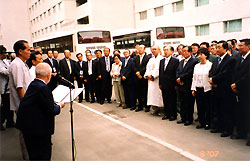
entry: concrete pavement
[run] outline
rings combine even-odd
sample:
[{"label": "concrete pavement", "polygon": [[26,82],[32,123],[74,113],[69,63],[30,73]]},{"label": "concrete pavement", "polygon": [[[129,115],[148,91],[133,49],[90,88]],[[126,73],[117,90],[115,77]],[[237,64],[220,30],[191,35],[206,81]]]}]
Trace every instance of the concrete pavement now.
[{"label": "concrete pavement", "polygon": [[[162,121],[160,117],[154,116],[143,111],[137,113],[128,109],[117,108],[114,103],[101,105],[97,104],[81,103],[83,104],[74,103],[74,128],[76,147],[77,151],[76,160],[85,160],[89,161],[104,160],[125,161],[138,160],[155,160],[159,161],[166,160],[191,160],[178,152],[179,149],[198,158],[209,160],[249,160],[250,156],[250,151],[249,147],[245,146],[245,140],[232,140],[228,138],[222,138],[217,134],[213,134],[208,131],[201,129],[197,130],[194,125],[186,127],[182,125],[177,125],[176,122]],[[56,129],[53,138],[53,143],[52,160],[71,160],[71,146],[70,117],[69,106],[67,105],[56,118]],[[21,160],[21,154],[17,131],[16,129],[7,129],[7,131],[1,132],[1,147],[0,160]],[[98,112],[89,111],[92,109]],[[171,145],[174,149],[170,149]],[[175,147],[178,151],[174,151]],[[163,145],[170,145],[168,147]],[[112,121],[112,119],[118,121]]]}]

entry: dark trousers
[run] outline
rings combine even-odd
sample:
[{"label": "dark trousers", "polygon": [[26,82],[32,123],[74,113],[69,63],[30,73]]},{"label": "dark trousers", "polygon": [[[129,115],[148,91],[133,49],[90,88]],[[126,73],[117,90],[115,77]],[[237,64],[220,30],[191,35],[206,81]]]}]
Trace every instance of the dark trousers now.
[{"label": "dark trousers", "polygon": [[51,135],[45,136],[41,136],[31,135],[24,133],[23,132],[23,136],[28,153],[29,157],[29,160],[51,160],[51,154],[52,148]]},{"label": "dark trousers", "polygon": [[193,96],[192,97],[192,93],[191,90],[180,89],[179,91],[180,105],[180,112],[181,120],[187,122],[185,121],[193,122],[194,103],[194,99],[195,100]]},{"label": "dark trousers", "polygon": [[13,116],[14,116],[14,112],[10,110],[10,99],[9,94],[1,94],[1,98],[2,102],[0,115],[1,119],[1,124],[4,124],[6,119],[7,121],[6,125],[10,125],[14,123]]},{"label": "dark trousers", "polygon": [[136,82],[135,90],[136,92],[136,98],[138,98],[139,103],[138,107],[139,109],[143,109],[143,107],[147,108],[147,95],[148,85],[148,81],[145,79],[144,78],[140,79],[136,78],[137,79]]},{"label": "dark trousers", "polygon": [[168,117],[172,117],[177,118],[177,98],[175,89],[174,88],[172,89],[164,89],[162,90],[162,94],[164,106],[164,115]]},{"label": "dark trousers", "polygon": [[127,83],[129,82],[123,81],[122,85],[123,85],[124,94],[125,98],[125,103],[128,108],[135,107],[134,98],[134,92],[132,88],[132,84]]},{"label": "dark trousers", "polygon": [[98,103],[101,99],[101,94],[102,80],[97,80],[93,81],[95,82],[94,86],[95,90],[95,95]]},{"label": "dark trousers", "polygon": [[198,118],[200,125],[204,126],[206,125],[210,126],[210,115],[211,99],[211,91],[204,92],[204,88],[196,88],[196,94],[195,96],[197,105],[198,117]]},{"label": "dark trousers", "polygon": [[84,84],[86,85],[85,90],[85,97],[86,101],[89,100],[89,92],[91,96],[91,100],[94,101],[95,101],[94,92],[94,82],[93,75],[89,75],[88,77],[87,75],[87,82]]},{"label": "dark trousers", "polygon": [[235,123],[238,136],[239,135],[244,137],[247,136],[247,133],[250,132],[250,103],[249,98],[243,95],[239,95],[238,100],[239,98],[239,100],[236,107],[234,111],[235,117]]},{"label": "dark trousers", "polygon": [[[78,88],[83,88],[83,80],[79,78],[78,77],[77,82]],[[77,97],[79,97],[79,101],[82,101],[83,99],[83,92],[81,92],[79,96]]]},{"label": "dark trousers", "polygon": [[214,112],[216,112],[215,116],[216,116],[213,121],[214,121],[214,124],[215,128],[223,132],[232,133],[233,131],[234,122],[233,119],[233,109],[234,109],[236,105],[236,101],[233,92],[230,90],[228,90],[224,92],[223,96],[215,92],[214,94],[213,101],[213,108]]},{"label": "dark trousers", "polygon": [[109,72],[105,71],[106,72],[105,74],[105,78],[102,78],[102,84],[101,97],[101,101],[104,101],[105,99],[105,98],[109,101],[111,101],[112,91],[112,80]]}]

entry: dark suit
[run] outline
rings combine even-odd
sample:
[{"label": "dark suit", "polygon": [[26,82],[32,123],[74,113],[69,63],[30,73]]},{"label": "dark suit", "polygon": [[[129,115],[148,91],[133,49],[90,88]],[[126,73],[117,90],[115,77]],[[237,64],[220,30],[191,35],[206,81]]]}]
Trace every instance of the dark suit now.
[{"label": "dark suit", "polygon": [[238,94],[238,106],[234,113],[236,114],[236,128],[239,136],[241,136],[245,137],[249,131],[250,129],[249,124],[250,126],[250,118],[249,120],[250,114],[250,108],[249,110],[250,104],[250,55],[248,55],[244,61],[240,60],[237,62],[235,70],[235,74],[233,82],[234,83],[236,84],[236,88],[238,91],[237,96]]},{"label": "dark suit", "polygon": [[89,99],[89,92],[91,96],[91,101],[94,102],[95,100],[94,94],[95,86],[94,84],[95,82],[94,72],[95,73],[99,72],[95,70],[99,69],[95,66],[97,66],[97,62],[93,60],[92,61],[92,69],[91,67],[92,71],[92,72],[91,76],[88,71],[89,69],[89,64],[88,66],[89,61],[84,62],[83,67],[84,80],[87,80],[87,83],[85,83],[86,87],[85,85],[85,98],[87,102]]},{"label": "dark suit", "polygon": [[92,61],[95,61],[94,71],[96,72],[93,73],[94,79],[94,85],[95,83],[94,87],[95,95],[98,103],[100,103],[101,97],[102,83],[102,79],[99,79],[98,77],[100,74],[100,58],[96,58],[96,59]]},{"label": "dark suit", "polygon": [[135,75],[135,84],[136,98],[138,98],[139,102],[138,109],[143,109],[143,107],[147,108],[147,96],[148,84],[148,80],[143,78],[146,71],[146,67],[148,62],[151,57],[150,55],[146,55],[146,52],[140,64],[140,57],[139,55],[134,58],[134,63],[135,71],[134,69],[135,74],[138,72],[140,72],[140,75],[143,77],[140,79]]},{"label": "dark suit", "polygon": [[61,60],[60,59],[59,65],[60,75],[71,82],[74,83],[75,69],[75,61],[71,59],[69,59],[71,68],[71,72],[70,74],[70,70],[66,60],[66,58],[65,58]]},{"label": "dark suit", "polygon": [[162,92],[164,107],[164,112],[165,116],[170,117],[168,118],[172,117],[177,118],[177,107],[176,103],[177,103],[176,93],[175,86],[177,86],[176,77],[176,72],[179,64],[179,60],[173,57],[171,57],[165,69],[165,58],[160,61],[159,76],[159,84],[161,88]]},{"label": "dark suit", "polygon": [[[84,61],[81,62],[77,61],[76,64],[75,68],[76,67],[75,71],[76,69],[75,73],[77,82],[78,88],[83,88],[83,84],[85,84],[83,80],[85,79],[81,78],[83,75],[83,67]],[[79,101],[80,103],[83,99],[83,92],[81,92],[79,96]]]},{"label": "dark suit", "polygon": [[[56,73],[59,74],[59,66],[57,60],[53,58],[52,59],[53,65],[51,62],[49,59],[50,58],[48,58],[43,61],[47,63],[48,63],[52,69],[52,73]],[[56,76],[52,76],[50,82],[48,84],[49,88],[53,91],[57,86],[58,82],[58,75]]]},{"label": "dark suit", "polygon": [[109,57],[109,63],[110,61],[109,68],[110,70],[108,71],[107,72],[106,67],[105,56],[104,56],[100,58],[100,71],[102,82],[101,99],[101,100],[99,101],[104,102],[104,101],[106,97],[108,101],[111,101],[112,91],[112,81],[110,73],[112,67],[112,65],[114,62],[112,57]]},{"label": "dark suit", "polygon": [[128,59],[127,63],[125,67],[125,59],[122,63],[121,73],[121,77],[126,77],[126,80],[122,80],[123,90],[124,88],[125,103],[128,108],[133,108],[135,107],[135,103],[134,82],[134,67],[133,58],[129,58],[129,61]]},{"label": "dark suit", "polygon": [[180,62],[177,70],[177,74],[176,77],[181,79],[181,82],[183,82],[183,85],[178,85],[179,89],[180,101],[180,111],[181,119],[183,122],[187,122],[192,123],[193,121],[194,103],[194,98],[192,95],[191,87],[193,74],[194,67],[198,62],[192,55],[185,65],[183,69],[183,64],[185,60],[185,59]]},{"label": "dark suit", "polygon": [[55,104],[53,98],[51,91],[45,83],[41,80],[35,79],[30,84],[27,90],[23,99],[21,100],[17,114],[17,128],[21,130],[23,134],[24,139],[29,156],[29,160],[50,160],[51,156],[51,135],[54,134],[54,125],[55,115],[58,115],[60,112],[60,106]]},{"label": "dark suit", "polygon": [[214,85],[215,84],[218,86],[215,88],[213,88],[212,109],[212,114],[214,115],[212,119],[212,127],[213,129],[217,129],[225,134],[231,134],[233,129],[233,109],[236,103],[235,96],[230,87],[232,82],[233,74],[233,70],[235,66],[236,59],[235,59],[227,54],[226,54],[222,61],[220,63],[215,59],[211,68],[209,75],[212,79]]}]

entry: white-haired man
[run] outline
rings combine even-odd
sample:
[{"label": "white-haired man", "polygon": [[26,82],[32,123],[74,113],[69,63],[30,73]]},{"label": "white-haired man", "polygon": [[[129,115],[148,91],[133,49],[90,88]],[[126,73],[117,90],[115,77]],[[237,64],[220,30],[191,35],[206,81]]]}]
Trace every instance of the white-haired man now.
[{"label": "white-haired man", "polygon": [[54,123],[55,115],[58,115],[60,113],[60,109],[64,107],[64,103],[55,104],[53,98],[51,91],[47,85],[51,78],[51,74],[52,70],[47,63],[41,63],[36,66],[36,77],[30,84],[27,90],[23,99],[21,100],[18,112],[17,113],[17,128],[22,131],[25,143],[29,156],[30,160],[51,160],[51,148],[52,150],[51,136],[54,132]]}]

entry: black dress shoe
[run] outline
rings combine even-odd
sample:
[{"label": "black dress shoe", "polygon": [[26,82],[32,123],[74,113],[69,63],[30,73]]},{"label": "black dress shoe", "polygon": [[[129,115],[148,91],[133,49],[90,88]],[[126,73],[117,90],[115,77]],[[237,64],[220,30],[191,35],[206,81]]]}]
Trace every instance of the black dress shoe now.
[{"label": "black dress shoe", "polygon": [[170,118],[169,117],[165,115],[166,116],[162,117],[162,120],[166,120]]},{"label": "black dress shoe", "polygon": [[197,128],[196,129],[206,128],[205,127],[204,125],[199,125],[195,127]]},{"label": "black dress shoe", "polygon": [[186,123],[182,120],[180,120],[176,122],[178,123],[176,124],[181,124]]},{"label": "black dress shoe", "polygon": [[139,108],[134,111],[137,112],[144,110],[141,108]]},{"label": "black dress shoe", "polygon": [[6,128],[15,128],[16,126],[16,124],[14,123],[8,124],[10,123],[6,123]]},{"label": "black dress shoe", "polygon": [[147,108],[146,107],[145,112],[149,112],[150,110],[151,109]]},{"label": "black dress shoe", "polygon": [[112,101],[110,100],[108,100],[108,103],[112,103]]},{"label": "black dress shoe", "polygon": [[250,146],[250,140],[249,138],[246,144],[248,146]]},{"label": "black dress shoe", "polygon": [[94,103],[96,101],[94,100],[93,100],[89,103]]},{"label": "black dress shoe", "polygon": [[222,137],[226,137],[230,136],[230,133],[226,132],[222,132],[220,136]]},{"label": "black dress shoe", "polygon": [[218,133],[221,132],[217,129],[211,129],[210,132],[213,133]]},{"label": "black dress shoe", "polygon": [[82,103],[82,100],[79,100],[78,103]]},{"label": "black dress shoe", "polygon": [[6,130],[6,129],[1,123],[0,131],[2,131]]},{"label": "black dress shoe", "polygon": [[230,138],[234,140],[237,139],[246,139],[246,136],[238,135],[231,135]]},{"label": "black dress shoe", "polygon": [[130,109],[132,111],[136,109],[137,108],[133,107]]},{"label": "black dress shoe", "polygon": [[121,109],[125,109],[128,108],[127,105],[123,105],[125,106]]},{"label": "black dress shoe", "polygon": [[104,101],[100,101],[100,104],[103,105],[104,103]]},{"label": "black dress shoe", "polygon": [[188,126],[192,124],[192,122],[186,121],[184,124],[184,126]]},{"label": "black dress shoe", "polygon": [[91,102],[88,100],[86,100],[86,102]]},{"label": "black dress shoe", "polygon": [[170,116],[169,121],[173,121],[177,119],[176,117],[171,117]]}]

